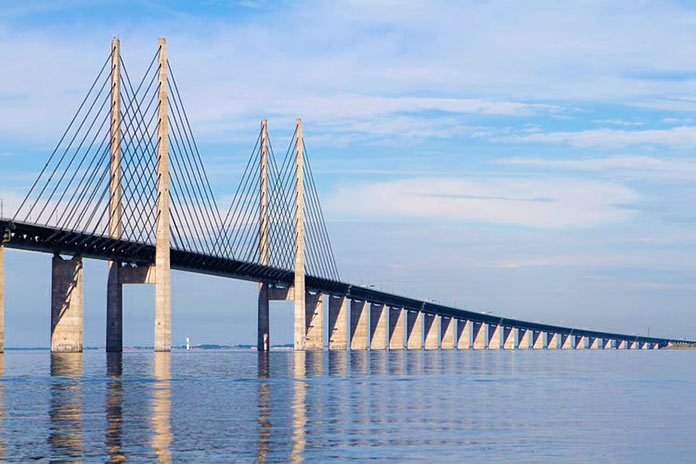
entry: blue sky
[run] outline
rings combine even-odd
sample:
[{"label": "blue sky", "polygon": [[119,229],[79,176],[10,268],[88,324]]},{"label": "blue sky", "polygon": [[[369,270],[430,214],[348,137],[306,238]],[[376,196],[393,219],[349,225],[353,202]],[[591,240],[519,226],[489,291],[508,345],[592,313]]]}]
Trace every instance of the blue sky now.
[{"label": "blue sky", "polygon": [[[301,118],[342,277],[356,283],[370,283],[395,292],[526,319],[636,333],[693,338],[696,253],[695,213],[696,77],[692,51],[696,48],[696,4],[675,1],[487,2],[390,1],[270,2],[250,1],[191,2],[33,2],[4,6],[0,21],[0,161],[0,187],[6,210],[17,204],[48,156],[108,53],[111,36],[121,37],[123,56],[131,74],[140,74],[153,54],[160,34],[168,39],[170,59],[221,208],[226,208],[256,137],[260,118],[267,117],[274,146],[286,146],[296,116]],[[178,344],[187,334],[196,342],[251,343],[255,340],[255,285],[179,273],[174,276],[173,340]],[[7,251],[6,339],[9,346],[48,344],[50,256]],[[105,263],[89,262],[85,274],[85,343],[104,344]],[[127,287],[125,315],[125,344],[152,343],[152,288]],[[291,341],[290,307],[274,304],[271,317],[274,343]]]}]

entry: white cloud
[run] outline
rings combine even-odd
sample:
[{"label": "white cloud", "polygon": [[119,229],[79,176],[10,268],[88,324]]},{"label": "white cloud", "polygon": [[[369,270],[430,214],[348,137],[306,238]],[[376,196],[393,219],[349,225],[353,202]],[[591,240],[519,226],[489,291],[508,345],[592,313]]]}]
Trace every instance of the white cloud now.
[{"label": "white cloud", "polygon": [[696,126],[681,126],[667,129],[636,130],[632,131],[611,129],[605,128],[580,131],[566,131],[539,133],[508,137],[500,140],[519,142],[534,142],[567,144],[582,147],[588,147],[593,146],[613,148],[642,144],[660,145],[678,148],[689,148],[696,147]]},{"label": "white cloud", "polygon": [[684,158],[660,158],[637,155],[624,155],[600,158],[568,159],[526,158],[518,157],[501,159],[494,161],[495,164],[545,168],[574,171],[605,172],[617,177],[639,177],[643,179],[696,179],[696,159]]},{"label": "white cloud", "polygon": [[614,183],[576,179],[531,179],[497,178],[480,179],[420,177],[386,182],[368,183],[342,187],[328,198],[326,205],[332,216],[342,216],[368,218],[482,222],[486,223],[557,228],[590,227],[610,222],[624,221],[632,217],[633,212],[625,207],[640,200],[639,194],[625,187]]}]

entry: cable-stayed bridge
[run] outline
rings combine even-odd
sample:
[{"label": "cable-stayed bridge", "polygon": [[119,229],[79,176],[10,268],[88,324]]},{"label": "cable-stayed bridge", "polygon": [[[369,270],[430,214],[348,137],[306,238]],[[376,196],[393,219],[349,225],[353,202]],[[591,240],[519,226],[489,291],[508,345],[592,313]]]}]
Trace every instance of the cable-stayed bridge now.
[{"label": "cable-stayed bridge", "polygon": [[[694,341],[647,337],[523,321],[458,309],[346,283],[340,279],[303,136],[302,122],[298,118],[293,136],[284,153],[275,154],[264,120],[229,210],[221,211],[215,198],[167,54],[167,44],[163,38],[142,79],[131,78],[121,57],[119,40],[114,38],[110,52],[71,122],[14,215],[0,218],[0,322],[2,329],[0,349],[4,339],[4,247],[52,253],[51,350],[59,352],[82,351],[83,334],[82,314],[83,258],[90,258],[108,261],[106,347],[108,351],[122,351],[122,288],[128,284],[155,284],[154,350],[171,350],[171,269],[215,275],[258,282],[258,350],[267,351],[269,346],[269,303],[274,300],[292,300],[294,305],[294,349],[391,349],[641,349],[696,345]],[[324,324],[328,324],[328,343],[324,343]]]}]

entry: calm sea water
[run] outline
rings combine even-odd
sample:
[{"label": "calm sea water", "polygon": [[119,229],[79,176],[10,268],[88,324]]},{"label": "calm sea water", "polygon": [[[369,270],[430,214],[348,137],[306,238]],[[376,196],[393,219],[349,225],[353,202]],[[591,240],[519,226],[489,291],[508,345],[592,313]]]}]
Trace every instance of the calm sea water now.
[{"label": "calm sea water", "polygon": [[114,356],[96,351],[67,355],[52,355],[45,351],[4,353],[0,386],[0,450],[6,461],[69,460],[88,462],[283,462],[380,459],[386,461],[473,462],[692,462],[696,453],[696,368],[696,351],[663,351],[423,352],[272,352],[267,358],[254,352],[202,351],[164,353],[130,352]]}]

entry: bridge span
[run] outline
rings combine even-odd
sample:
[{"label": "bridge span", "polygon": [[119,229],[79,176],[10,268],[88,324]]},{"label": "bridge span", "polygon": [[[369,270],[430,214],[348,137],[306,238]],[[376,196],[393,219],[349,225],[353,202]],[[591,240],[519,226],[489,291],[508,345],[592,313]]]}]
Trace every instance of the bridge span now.
[{"label": "bridge span", "polygon": [[230,209],[224,217],[218,208],[167,57],[167,43],[163,38],[140,83],[131,81],[121,56],[119,39],[114,39],[106,62],[53,153],[14,216],[0,219],[0,349],[4,349],[4,247],[53,254],[51,305],[51,351],[70,352],[83,351],[82,264],[84,257],[108,261],[106,350],[112,352],[122,351],[122,288],[128,284],[155,284],[154,350],[171,350],[171,269],[258,282],[257,349],[264,352],[270,348],[269,307],[272,300],[294,301],[294,349],[364,350],[397,349],[653,349],[675,346],[696,346],[696,341],[641,336],[537,323],[464,310],[342,282],[332,250],[303,137],[302,120],[297,120],[294,134],[283,159],[276,159],[264,120]]}]

